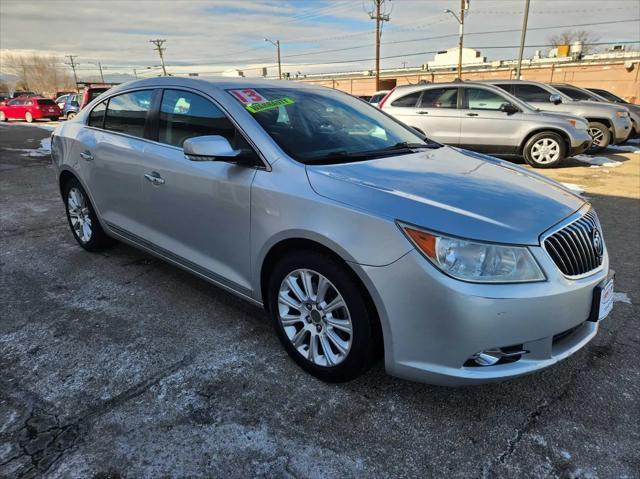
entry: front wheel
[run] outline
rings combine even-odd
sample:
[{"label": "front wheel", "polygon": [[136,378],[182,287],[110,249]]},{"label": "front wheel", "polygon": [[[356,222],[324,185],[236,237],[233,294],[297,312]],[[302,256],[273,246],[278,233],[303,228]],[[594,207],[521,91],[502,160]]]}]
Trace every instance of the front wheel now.
[{"label": "front wheel", "polygon": [[339,382],[351,380],[362,374],[373,362],[376,347],[375,320],[352,273],[342,264],[331,256],[310,251],[299,251],[288,255],[276,265],[270,279],[268,296],[270,311],[279,339],[292,359],[307,372],[324,381]]},{"label": "front wheel", "polygon": [[63,191],[67,219],[75,239],[83,248],[89,251],[96,252],[105,250],[113,244],[114,240],[106,235],[98,220],[94,209],[85,191],[77,179],[73,178],[68,181],[64,186]]},{"label": "front wheel", "polygon": [[31,123],[34,121],[33,116],[30,112],[26,112],[25,117],[26,122]]},{"label": "front wheel", "polygon": [[563,139],[559,134],[552,132],[543,132],[532,136],[525,145],[523,151],[524,158],[527,163],[536,168],[551,168],[556,166],[566,157],[566,145]]},{"label": "front wheel", "polygon": [[599,122],[589,122],[588,128],[588,132],[592,138],[592,145],[587,152],[591,153],[595,153],[599,152],[603,150],[610,144],[611,140],[611,132],[608,127],[604,124]]}]

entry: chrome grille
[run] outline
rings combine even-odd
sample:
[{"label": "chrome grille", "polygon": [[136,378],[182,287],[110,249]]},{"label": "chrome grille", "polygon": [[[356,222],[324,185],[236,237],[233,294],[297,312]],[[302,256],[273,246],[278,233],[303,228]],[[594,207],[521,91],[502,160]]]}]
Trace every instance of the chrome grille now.
[{"label": "chrome grille", "polygon": [[604,251],[604,244],[600,224],[595,212],[592,208],[583,216],[543,238],[543,246],[563,274],[574,277],[585,274],[598,268],[602,263],[602,258]]}]

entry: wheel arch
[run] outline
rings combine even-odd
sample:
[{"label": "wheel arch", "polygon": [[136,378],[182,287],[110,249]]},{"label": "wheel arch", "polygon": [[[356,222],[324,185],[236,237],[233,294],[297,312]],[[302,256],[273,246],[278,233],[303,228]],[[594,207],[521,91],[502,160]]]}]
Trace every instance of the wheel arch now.
[{"label": "wheel arch", "polygon": [[586,116],[585,119],[589,122],[597,122],[602,123],[608,127],[610,131],[611,130],[613,129],[613,125],[611,121],[607,118],[600,118],[596,117]]},{"label": "wheel arch", "polygon": [[571,141],[569,135],[563,130],[559,128],[547,127],[541,127],[533,130],[527,133],[518,148],[518,154],[522,155],[524,151],[524,148],[528,141],[535,135],[542,133],[549,132],[559,134],[563,138],[565,145],[567,154],[571,148]]}]

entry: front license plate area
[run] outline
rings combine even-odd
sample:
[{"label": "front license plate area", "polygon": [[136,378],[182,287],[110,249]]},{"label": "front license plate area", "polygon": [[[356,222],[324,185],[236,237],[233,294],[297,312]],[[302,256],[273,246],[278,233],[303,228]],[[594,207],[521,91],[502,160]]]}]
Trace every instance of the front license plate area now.
[{"label": "front license plate area", "polygon": [[594,288],[593,297],[593,301],[589,320],[595,322],[604,320],[610,313],[613,307],[614,291],[614,279],[615,275],[612,271],[604,281]]}]

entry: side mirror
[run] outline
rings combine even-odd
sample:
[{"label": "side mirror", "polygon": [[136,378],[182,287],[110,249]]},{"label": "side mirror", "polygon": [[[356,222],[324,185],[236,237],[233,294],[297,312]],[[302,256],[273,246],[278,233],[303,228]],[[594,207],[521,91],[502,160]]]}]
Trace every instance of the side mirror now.
[{"label": "side mirror", "polygon": [[509,115],[516,113],[517,113],[521,110],[520,109],[514,105],[510,103],[503,103],[500,107],[500,111],[507,113]]},{"label": "side mirror", "polygon": [[550,95],[549,100],[552,103],[556,105],[562,103],[562,98],[560,94],[555,93]]},{"label": "side mirror", "polygon": [[240,155],[240,150],[234,150],[228,140],[222,136],[218,135],[212,135],[210,136],[203,136],[190,138],[185,141],[183,145],[184,154],[189,159],[193,161],[227,161]]}]

